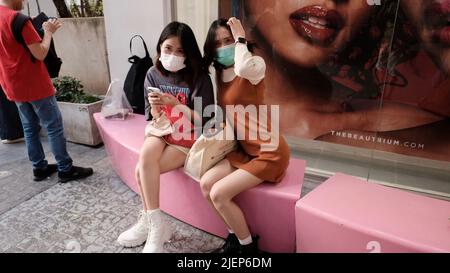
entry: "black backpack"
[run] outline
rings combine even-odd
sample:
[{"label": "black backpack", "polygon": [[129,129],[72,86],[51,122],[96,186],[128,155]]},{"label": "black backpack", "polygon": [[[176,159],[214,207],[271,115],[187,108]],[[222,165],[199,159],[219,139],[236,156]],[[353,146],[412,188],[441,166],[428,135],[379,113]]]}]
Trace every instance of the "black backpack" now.
[{"label": "black backpack", "polygon": [[[128,60],[132,65],[128,73],[124,83],[124,91],[133,109],[133,112],[137,114],[145,114],[144,86],[146,75],[149,69],[153,66],[153,62],[149,54],[147,46],[141,35],[136,35],[130,39],[130,54],[132,55]],[[135,38],[140,38],[142,41],[145,49],[146,55],[144,59],[132,54],[132,43]]]},{"label": "black backpack", "polygon": [[[23,14],[18,12],[15,17],[13,23],[13,34],[17,42],[24,46],[27,51],[29,50],[22,36],[22,31],[25,25],[29,21],[31,21],[35,29],[42,38],[44,37],[44,31],[42,27],[43,23],[49,19],[44,13],[40,13],[37,17],[33,19]],[[62,60],[58,56],[55,49],[54,43],[52,38],[48,54],[44,60],[44,62],[47,68],[50,78],[58,78],[59,74],[62,64]],[[30,53],[32,62],[36,62],[36,58]]]}]

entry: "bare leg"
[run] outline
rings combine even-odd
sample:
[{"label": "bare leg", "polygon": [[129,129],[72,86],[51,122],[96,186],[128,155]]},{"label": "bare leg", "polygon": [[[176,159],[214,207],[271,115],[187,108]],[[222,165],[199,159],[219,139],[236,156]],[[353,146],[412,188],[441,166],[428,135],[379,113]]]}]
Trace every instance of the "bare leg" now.
[{"label": "bare leg", "polygon": [[232,173],[236,170],[230,163],[228,160],[224,159],[215,166],[205,173],[201,179],[200,183],[202,192],[204,197],[210,204],[216,213],[222,220],[226,224],[229,231],[231,228],[227,223],[220,213],[218,212],[211,199],[210,192],[214,185],[219,181]]},{"label": "bare leg", "polygon": [[[186,156],[187,155],[177,149],[167,145],[161,156],[160,163],[160,170],[161,174],[177,169],[183,166]],[[140,164],[138,164],[135,171],[135,177],[138,183],[141,195],[143,202],[144,211],[147,211],[149,207],[146,202],[147,199],[145,198],[141,181],[140,174],[139,175]],[[151,155],[146,155],[149,156]]]},{"label": "bare leg", "polygon": [[154,137],[150,137],[146,139],[146,140],[140,154],[139,165],[139,179],[143,196],[143,202],[145,205],[147,210],[154,210],[159,208],[159,195],[160,171],[159,162],[164,150],[167,145],[162,139]]},{"label": "bare leg", "polygon": [[184,166],[185,160],[187,156],[186,154],[175,148],[171,146],[167,146],[162,155],[159,163],[161,174],[163,174],[180,168]]},{"label": "bare leg", "polygon": [[237,237],[241,240],[248,238],[251,234],[243,213],[239,207],[233,200],[233,198],[242,192],[251,188],[255,187],[264,181],[258,178],[246,171],[242,170],[237,170],[219,181],[212,187],[210,195],[213,203],[215,207],[229,226],[235,233]]},{"label": "bare leg", "polygon": [[144,197],[144,203],[149,205],[148,206],[147,220],[149,224],[149,231],[147,235],[147,242],[143,250],[143,253],[157,253],[164,252],[164,242],[170,239],[171,234],[171,229],[164,218],[163,214],[160,209],[160,175],[163,173],[168,172],[181,167],[184,163],[186,155],[180,151],[173,147],[166,145],[166,143],[160,139],[158,139],[159,143],[154,139],[155,146],[150,145],[148,146],[153,148],[152,152],[152,156],[141,159],[143,163],[139,171]]},{"label": "bare leg", "polygon": [[142,201],[143,205],[143,209],[144,211],[148,211],[148,207],[145,201],[144,192],[143,194],[141,179],[140,181],[139,167],[139,163],[138,163],[135,170],[135,178],[138,183],[140,194]]},{"label": "bare leg", "polygon": [[[139,185],[143,205],[144,213],[140,215],[138,223],[120,235],[117,241],[122,245],[128,247],[133,247],[138,246],[145,242],[149,235],[150,221],[150,215],[147,211],[157,209],[155,203],[159,203],[159,196],[160,158],[162,158],[167,144],[162,139],[151,137],[146,139],[140,153],[139,163],[136,168],[135,173],[136,179]],[[155,220],[155,227],[161,222],[161,214],[158,210],[154,216]],[[149,244],[149,248],[153,246],[154,248],[154,245]]]},{"label": "bare leg", "polygon": [[180,168],[184,165],[186,154],[173,147],[167,145],[163,140],[154,138],[156,140],[149,141],[148,150],[142,153],[146,157],[141,157],[139,172],[144,203],[147,210],[155,210],[159,208],[160,204],[159,200],[160,190],[160,175],[167,172]]}]

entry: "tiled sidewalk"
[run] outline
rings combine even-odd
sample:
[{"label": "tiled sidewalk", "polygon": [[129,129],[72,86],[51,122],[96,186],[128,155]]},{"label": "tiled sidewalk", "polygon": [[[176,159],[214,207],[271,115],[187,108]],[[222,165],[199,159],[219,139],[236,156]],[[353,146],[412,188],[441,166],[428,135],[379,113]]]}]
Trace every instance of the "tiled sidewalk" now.
[{"label": "tiled sidewalk", "polygon": [[[27,158],[25,144],[9,145],[0,145],[0,252],[58,252],[117,253],[121,252],[130,253],[140,252],[143,248],[125,249],[117,245],[115,241],[118,235],[135,222],[141,205],[140,198],[126,186],[122,182],[112,169],[103,147],[95,149],[79,145],[68,144],[69,151],[77,165],[92,166],[95,170],[95,174],[87,180],[65,184],[58,184],[56,176],[47,181],[39,183],[33,182],[31,178],[31,166]],[[194,228],[168,216],[171,225],[175,232],[171,241],[166,244],[166,251],[180,253],[207,252],[220,246],[223,240]],[[52,157],[49,153],[48,157],[52,162]],[[46,152],[48,147],[44,145]]]}]

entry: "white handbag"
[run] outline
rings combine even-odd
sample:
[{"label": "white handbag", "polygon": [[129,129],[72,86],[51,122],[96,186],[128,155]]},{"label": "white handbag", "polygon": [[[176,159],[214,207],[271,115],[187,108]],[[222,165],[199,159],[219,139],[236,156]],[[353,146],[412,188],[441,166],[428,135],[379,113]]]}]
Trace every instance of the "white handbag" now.
[{"label": "white handbag", "polygon": [[226,127],[218,132],[213,136],[208,136],[202,135],[194,144],[190,150],[185,161],[185,165],[184,170],[187,175],[196,181],[200,182],[201,177],[210,169],[222,160],[231,152],[237,149],[237,142],[233,134],[230,132],[227,138],[227,131],[233,129]]}]

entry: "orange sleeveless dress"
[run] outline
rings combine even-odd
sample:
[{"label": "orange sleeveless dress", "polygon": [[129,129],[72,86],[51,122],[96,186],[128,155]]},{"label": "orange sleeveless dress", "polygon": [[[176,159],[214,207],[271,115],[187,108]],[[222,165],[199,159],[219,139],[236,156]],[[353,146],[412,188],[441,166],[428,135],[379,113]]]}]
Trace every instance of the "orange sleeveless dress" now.
[{"label": "orange sleeveless dress", "polygon": [[[227,115],[228,120],[234,119],[234,128],[236,136],[240,134],[245,137],[245,140],[239,140],[239,147],[237,151],[231,153],[226,157],[233,167],[244,170],[261,179],[268,182],[279,183],[283,178],[289,164],[290,156],[290,150],[285,140],[282,136],[275,133],[277,137],[274,149],[262,149],[263,145],[272,142],[262,140],[259,132],[257,138],[250,138],[250,130],[253,130],[250,125],[250,115],[246,115],[245,121],[238,118],[239,113],[231,113],[232,117],[229,112]],[[264,80],[257,85],[253,85],[247,80],[237,76],[233,81],[226,83],[223,82],[219,83],[219,104],[225,114],[226,112],[226,106],[256,106],[258,116],[260,111],[259,106],[264,105],[264,91],[265,87]],[[263,126],[270,133],[272,129],[269,118],[265,121],[261,121],[257,118],[256,124]]]}]

